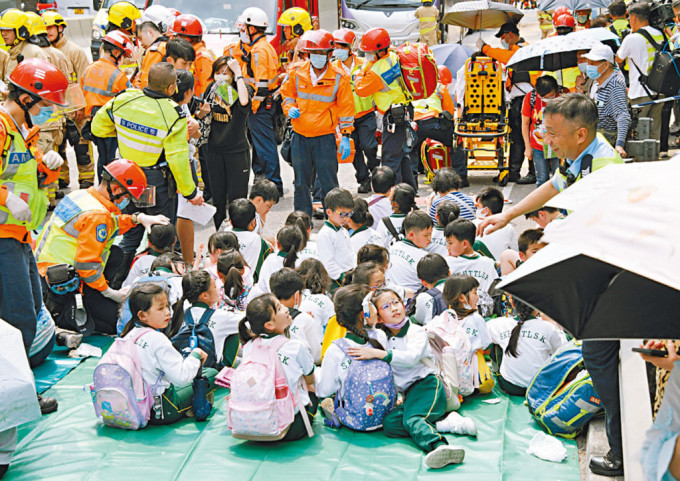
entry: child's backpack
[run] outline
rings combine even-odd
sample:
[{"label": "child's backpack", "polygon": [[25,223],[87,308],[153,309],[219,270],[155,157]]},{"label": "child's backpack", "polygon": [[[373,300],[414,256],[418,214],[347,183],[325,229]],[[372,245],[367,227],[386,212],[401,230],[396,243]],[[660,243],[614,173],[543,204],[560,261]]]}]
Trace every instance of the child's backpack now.
[{"label": "child's backpack", "polygon": [[[142,277],[135,281],[132,288],[144,283],[152,283],[160,285],[164,289],[166,293],[170,291],[171,286],[167,277],[159,275],[152,275],[148,276]],[[120,336],[126,326],[132,318],[129,303],[129,299],[126,299],[122,306],[116,328],[118,337]]]},{"label": "child's backpack", "polygon": [[[289,340],[282,336],[277,336],[267,347],[260,338],[253,339],[250,353],[236,369],[226,368],[227,374],[220,373],[221,384],[231,388],[226,404],[227,425],[231,431],[234,438],[258,441],[280,441],[286,434],[295,417],[297,385],[292,388],[288,386],[277,352]],[[309,437],[314,436],[307,416],[302,415]],[[305,409],[301,403],[297,403],[301,411]]]},{"label": "child's backpack", "polygon": [[529,385],[526,396],[530,412],[541,426],[550,434],[570,439],[576,437],[592,418],[602,410],[601,402],[594,388],[589,373],[585,370],[580,341],[571,341],[559,349],[540,369]]},{"label": "child's backpack", "polygon": [[406,88],[414,100],[418,100],[427,98],[434,94],[438,83],[438,76],[437,65],[433,55],[428,46],[423,43],[419,43],[411,44],[407,42],[399,46],[396,51],[399,58],[403,80]]},{"label": "child's backpack", "polygon": [[[352,359],[348,369],[347,376],[342,388],[336,395],[334,413],[336,419],[326,421],[332,426],[337,427],[341,424],[357,431],[372,431],[381,428],[385,415],[394,409],[397,397],[392,370],[389,364],[382,360],[374,359],[365,361]],[[349,357],[348,350],[351,346],[344,338],[338,340],[334,343]]]},{"label": "child's backpack", "polygon": [[214,338],[210,329],[207,323],[215,311],[212,309],[206,309],[197,324],[195,322],[190,310],[186,310],[184,314],[184,323],[177,334],[171,340],[173,347],[181,353],[184,358],[188,356],[194,348],[198,347],[207,353],[207,358],[203,366],[205,368],[214,368],[219,369],[216,352]]},{"label": "child's backpack", "polygon": [[401,240],[405,237],[403,232],[403,228],[397,231],[392,221],[389,216],[383,218],[382,221],[386,227],[391,237],[389,244],[390,246]]},{"label": "child's backpack", "polygon": [[434,318],[444,312],[448,307],[447,303],[444,300],[442,291],[435,287],[429,289],[424,286],[415,292],[414,296],[409,300],[406,306],[406,316],[411,316],[415,315],[416,309],[416,299],[418,295],[425,293],[429,294],[432,299],[431,304],[432,314],[431,318]]},{"label": "child's backpack", "polygon": [[133,337],[129,335],[123,338],[116,338],[113,344],[102,357],[95,368],[93,378],[93,383],[89,386],[96,415],[101,418],[106,425],[122,429],[137,430],[146,426],[150,417],[151,408],[154,401],[153,388],[143,381],[142,370],[135,342],[144,335],[153,330],[149,328],[143,328]]}]

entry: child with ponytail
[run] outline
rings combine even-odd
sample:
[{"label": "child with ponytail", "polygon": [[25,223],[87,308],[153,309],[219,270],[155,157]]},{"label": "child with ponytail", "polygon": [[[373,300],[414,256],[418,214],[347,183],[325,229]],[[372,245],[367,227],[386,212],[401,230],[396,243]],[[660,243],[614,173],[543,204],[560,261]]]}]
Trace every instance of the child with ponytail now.
[{"label": "child with ponytail", "polygon": [[430,245],[426,249],[428,252],[440,254],[444,257],[448,256],[447,242],[445,235],[445,229],[448,224],[458,219],[460,215],[460,207],[456,202],[449,200],[440,203],[436,210],[436,223],[432,232],[432,236]]},{"label": "child with ponytail", "polygon": [[279,270],[283,267],[289,267],[294,269],[299,265],[300,261],[298,254],[305,246],[307,239],[306,232],[301,229],[298,225],[286,225],[278,231],[276,240],[277,254],[268,256],[263,263],[259,275],[258,281],[251,293],[252,297],[265,293],[271,292],[269,285],[269,279],[273,273]]},{"label": "child with ponytail", "polygon": [[300,311],[308,313],[325,328],[329,321],[334,315],[334,311],[333,302],[329,296],[328,291],[330,287],[331,280],[326,270],[323,265],[318,259],[311,258],[303,260],[297,270],[301,276],[304,284],[302,293],[303,297],[299,307]]},{"label": "child with ponytail", "polygon": [[500,347],[504,352],[502,359],[496,359],[500,366],[498,377],[499,386],[510,395],[525,396],[527,387],[540,368],[563,344],[567,342],[565,334],[552,323],[541,318],[540,313],[532,307],[516,298],[513,301],[517,314],[516,318],[499,317],[488,321],[486,325],[492,342]]},{"label": "child with ponytail", "polygon": [[485,350],[491,343],[491,339],[487,330],[487,325],[483,317],[478,313],[477,308],[478,295],[477,290],[479,286],[477,279],[468,275],[459,274],[448,277],[444,285],[443,298],[446,303],[456,314],[459,320],[461,326],[469,338],[472,351]]},{"label": "child with ponytail", "polygon": [[376,234],[372,227],[374,223],[373,217],[369,211],[368,203],[362,197],[354,197],[354,203],[353,212],[348,221],[348,226],[351,230],[350,239],[354,254],[356,255],[360,248],[367,244],[371,238]]},{"label": "child with ponytail", "polygon": [[219,307],[223,307],[227,306],[234,309],[245,311],[247,303],[247,297],[252,287],[245,275],[247,270],[247,267],[243,258],[238,250],[232,249],[224,252],[218,257],[217,264],[217,273],[222,283],[222,287],[220,291],[220,298]]},{"label": "child with ponytail", "polygon": [[[317,411],[318,401],[314,391],[314,362],[310,351],[302,342],[292,339],[288,339],[277,351],[289,387],[294,393],[297,388],[296,397],[306,409],[300,410],[299,404],[295,407],[296,412],[294,420],[283,440],[290,441],[301,439],[308,436],[302,416],[307,415],[311,424]],[[252,341],[258,337],[267,346],[280,336],[288,337],[287,333],[292,321],[289,310],[283,305],[271,294],[263,294],[251,300],[247,307],[245,316],[240,322],[238,328],[240,338],[243,345],[243,357],[247,358],[252,348]]]},{"label": "child with ponytail", "polygon": [[317,243],[310,239],[312,228],[311,218],[306,212],[297,210],[290,213],[286,219],[285,225],[297,225],[306,235],[307,241],[304,248],[299,253],[299,259],[304,260],[310,258],[318,258]]}]

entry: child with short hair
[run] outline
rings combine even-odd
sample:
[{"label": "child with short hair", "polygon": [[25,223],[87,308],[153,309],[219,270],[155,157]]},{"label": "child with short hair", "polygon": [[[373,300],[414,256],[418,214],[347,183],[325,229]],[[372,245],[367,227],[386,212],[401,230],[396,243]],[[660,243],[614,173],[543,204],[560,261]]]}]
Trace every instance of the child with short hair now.
[{"label": "child with short hair", "polygon": [[488,293],[489,288],[498,275],[494,261],[474,251],[473,246],[475,241],[476,227],[472,221],[459,219],[448,225],[445,230],[449,255],[446,259],[449,265],[452,274],[466,274],[476,278],[480,285],[479,300],[478,306],[482,309],[483,313],[488,312],[493,303]]},{"label": "child with short hair", "polygon": [[295,225],[288,225],[283,227],[278,231],[276,241],[277,253],[266,258],[260,272],[259,279],[251,294],[252,297],[271,292],[269,282],[271,275],[284,267],[296,268],[300,262],[298,256],[298,252],[302,250],[306,242],[306,233],[301,230],[299,226]]},{"label": "child with short hair", "polygon": [[296,225],[307,234],[307,241],[304,248],[299,253],[299,259],[304,260],[310,258],[318,258],[317,242],[310,238],[312,231],[312,224],[310,216],[306,212],[297,210],[290,213],[286,219],[285,225]]},{"label": "child with short hair", "polygon": [[354,197],[354,203],[353,212],[348,221],[348,226],[351,230],[350,239],[354,255],[362,247],[368,243],[370,238],[376,233],[372,227],[374,223],[372,215],[369,211],[368,204],[365,200],[359,197]]},{"label": "child with short hair", "polygon": [[317,237],[317,246],[319,259],[323,264],[331,278],[334,282],[331,287],[331,292],[341,285],[345,272],[355,267],[355,258],[349,234],[345,228],[354,206],[354,201],[350,192],[344,189],[334,188],[326,196],[324,200],[327,218]]},{"label": "child with short hair", "polygon": [[471,345],[472,351],[485,350],[491,343],[491,339],[489,336],[484,318],[479,314],[476,307],[478,300],[477,290],[480,283],[474,277],[467,275],[458,275],[451,276],[445,281],[443,291],[443,298],[450,308],[454,310],[456,314],[461,321],[461,326],[469,337]]},{"label": "child with short hair", "polygon": [[255,232],[256,226],[256,208],[254,204],[246,199],[238,199],[230,203],[228,210],[229,216],[231,223],[231,231],[237,236],[239,243],[238,248],[247,264],[251,269],[254,283],[258,281],[263,262],[272,251],[268,243]]},{"label": "child with short hair", "polygon": [[396,182],[396,176],[394,172],[391,168],[384,166],[380,166],[373,169],[371,176],[371,183],[374,194],[368,198],[368,208],[374,220],[372,228],[376,230],[382,218],[389,216],[393,213],[390,197]]},{"label": "child with short hair", "polygon": [[[513,226],[509,224],[491,233],[486,233],[481,237],[476,239],[473,249],[491,258],[495,261],[500,262],[502,253],[507,249],[517,250],[517,235]],[[477,197],[477,218],[473,222],[478,226],[487,216],[498,214],[502,212],[504,204],[504,197],[501,191],[493,187],[487,187],[480,192]]]},{"label": "child with short hair", "polygon": [[[301,341],[294,339],[289,339],[278,350],[277,354],[281,362],[284,374],[290,389],[305,408],[302,412],[296,400],[294,420],[282,441],[290,441],[301,439],[308,436],[302,416],[307,415],[311,424],[318,408],[318,402],[314,389],[314,361],[308,348]],[[248,305],[245,316],[239,324],[239,333],[243,348],[243,359],[247,358],[251,350],[253,340],[259,338],[264,345],[269,345],[280,336],[285,336],[292,322],[289,310],[275,297],[271,294],[265,294],[251,300]]]},{"label": "child with short hair", "polygon": [[[131,336],[133,338],[139,335],[141,329],[150,328],[147,332],[140,336],[135,343],[144,382],[153,389],[153,396],[160,400],[160,409],[152,409],[149,424],[170,424],[180,420],[191,406],[193,395],[192,382],[208,355],[201,348],[194,348],[185,359],[173,346],[170,340],[161,330],[166,329],[170,321],[170,310],[166,292],[159,284],[145,283],[133,288],[128,296],[132,319],[121,333],[121,337]],[[214,379],[217,370],[206,368],[202,371],[206,377]]]},{"label": "child with short hair", "polygon": [[273,245],[274,239],[267,239],[265,235],[264,230],[267,215],[273,206],[277,204],[279,200],[279,191],[275,183],[267,179],[258,179],[252,184],[248,199],[256,206],[256,227],[255,232]]},{"label": "child with short hair", "polygon": [[530,219],[537,223],[541,228],[546,229],[549,224],[554,220],[560,220],[565,218],[559,209],[552,207],[544,206],[536,210],[525,214],[525,219]]},{"label": "child with short hair", "polygon": [[428,324],[439,311],[436,304],[442,302],[443,296],[444,284],[449,274],[449,267],[445,259],[439,254],[430,253],[420,259],[417,265],[417,275],[422,284],[421,292],[416,293],[414,318],[417,323],[424,326]]},{"label": "child with short hair", "polygon": [[148,235],[148,249],[143,253],[135,257],[129,272],[121,287],[131,286],[134,281],[139,277],[149,273],[150,266],[156,258],[162,254],[171,250],[176,243],[177,237],[175,226],[171,224],[165,225],[152,225]]},{"label": "child with short hair", "polygon": [[391,264],[386,273],[387,281],[393,284],[414,290],[418,290],[422,284],[417,274],[417,262],[427,254],[426,248],[430,243],[433,226],[433,222],[427,214],[421,211],[412,211],[405,218],[403,226],[405,238],[393,244],[389,250]]},{"label": "child with short hair", "polygon": [[506,250],[501,257],[501,275],[504,276],[512,272],[534,254],[547,245],[541,240],[545,231],[541,228],[536,229],[527,229],[518,237],[518,251]]},{"label": "child with short hair", "polygon": [[[385,284],[379,287],[382,288],[388,288],[397,292],[402,299],[411,298],[416,290],[396,285],[386,280],[385,274],[390,267],[390,256],[389,251],[385,247],[372,244],[368,244],[360,249],[357,255],[358,264],[361,264],[373,261],[377,263],[383,271],[381,283]],[[379,283],[375,282],[370,285],[376,285]]]},{"label": "child with short hair", "polygon": [[366,285],[372,292],[385,287],[385,272],[383,266],[374,261],[369,261],[360,264],[353,270],[351,276],[347,276],[348,284],[359,285]]},{"label": "child with short hair", "polygon": [[406,183],[400,183],[393,189],[391,197],[391,202],[393,213],[379,222],[378,226],[375,230],[375,235],[369,239],[369,242],[389,248],[392,243],[397,241],[401,235],[402,225],[407,214],[417,209],[415,198],[416,196],[415,191],[412,186]]},{"label": "child with short hair", "polygon": [[289,335],[291,339],[296,339],[304,343],[310,351],[314,360],[315,365],[321,363],[321,347],[323,336],[323,324],[299,309],[302,298],[302,292],[304,285],[302,277],[295,270],[285,267],[271,275],[270,281],[270,287],[272,292],[283,305],[288,308],[292,319],[292,323],[289,329]]},{"label": "child with short hair", "polygon": [[440,202],[448,200],[456,202],[460,207],[460,219],[474,220],[476,210],[474,200],[471,196],[459,192],[461,185],[461,178],[452,168],[446,167],[440,169],[436,172],[431,185],[433,193],[428,200],[428,212],[431,218],[435,221],[437,208]]},{"label": "child with short hair", "polygon": [[303,281],[303,298],[298,309],[309,314],[325,328],[334,313],[332,301],[328,294],[331,283],[331,279],[323,265],[318,259],[305,259],[301,263],[297,270]]},{"label": "child with short hair", "polygon": [[221,299],[219,307],[228,307],[239,310],[245,311],[247,303],[247,298],[252,287],[245,275],[247,267],[243,258],[239,251],[235,249],[230,249],[220,254],[217,263],[217,273],[221,281],[222,287],[218,289]]},{"label": "child with short hair", "polygon": [[552,323],[541,318],[540,313],[532,307],[515,298],[514,305],[519,319],[500,317],[489,320],[486,325],[493,344],[498,345],[504,353],[502,360],[498,359],[499,371],[497,378],[501,389],[512,395],[525,396],[527,388],[538,371],[543,365],[561,346],[567,342],[565,334]]},{"label": "child with short hair", "polygon": [[436,253],[444,257],[448,255],[446,240],[444,233],[446,225],[458,219],[460,214],[460,208],[458,204],[453,201],[444,201],[438,204],[436,214],[436,223],[433,229],[431,244],[427,248],[428,252]]}]

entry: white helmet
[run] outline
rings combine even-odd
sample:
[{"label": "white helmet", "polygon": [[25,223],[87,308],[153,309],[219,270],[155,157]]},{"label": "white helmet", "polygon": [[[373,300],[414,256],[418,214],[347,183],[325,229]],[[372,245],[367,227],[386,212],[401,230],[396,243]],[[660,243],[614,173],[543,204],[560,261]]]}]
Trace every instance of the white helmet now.
[{"label": "white helmet", "polygon": [[245,9],[237,21],[244,24],[249,25],[256,27],[268,27],[269,25],[267,14],[261,9],[256,7],[250,7]]},{"label": "white helmet", "polygon": [[158,26],[162,34],[165,34],[174,23],[175,17],[169,9],[161,5],[152,5],[145,9],[142,15],[140,23],[147,22],[152,22]]}]

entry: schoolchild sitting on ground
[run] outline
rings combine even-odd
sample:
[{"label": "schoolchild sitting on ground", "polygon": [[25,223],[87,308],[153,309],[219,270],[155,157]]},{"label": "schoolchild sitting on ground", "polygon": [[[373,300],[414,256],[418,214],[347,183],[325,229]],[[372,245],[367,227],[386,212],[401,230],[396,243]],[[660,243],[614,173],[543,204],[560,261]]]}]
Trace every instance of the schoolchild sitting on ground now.
[{"label": "schoolchild sitting on ground", "polygon": [[238,250],[240,245],[238,237],[232,232],[217,231],[211,235],[208,240],[208,257],[200,264],[196,267],[207,270],[215,279],[219,281],[216,268],[218,258],[221,253],[227,250],[234,249]]},{"label": "schoolchild sitting on ground", "polygon": [[544,233],[542,228],[536,229],[527,229],[518,237],[518,247],[519,251],[507,250],[501,255],[501,275],[503,276],[513,272],[516,268],[548,244],[541,241]]},{"label": "schoolchild sitting on ground", "polygon": [[391,202],[393,213],[386,217],[382,218],[375,229],[375,234],[370,238],[368,242],[374,244],[381,245],[387,248],[401,237],[402,225],[407,214],[416,209],[417,209],[415,198],[416,196],[413,187],[405,183],[399,183],[392,191],[391,198]]},{"label": "schoolchild sitting on ground", "polygon": [[466,274],[476,278],[479,283],[478,295],[479,299],[477,306],[482,309],[482,315],[490,311],[493,303],[488,293],[491,284],[498,276],[494,261],[474,251],[473,246],[475,241],[476,227],[471,221],[459,219],[448,225],[445,230],[449,255],[446,259],[449,265],[451,274]]},{"label": "schoolchild sitting on ground", "polygon": [[355,257],[349,235],[345,227],[354,207],[354,203],[351,193],[345,189],[333,188],[326,196],[324,200],[327,218],[317,237],[318,258],[323,264],[333,282],[331,286],[331,292],[341,285],[345,272],[355,267]]},{"label": "schoolchild sitting on ground", "polygon": [[328,291],[330,287],[331,281],[322,263],[316,259],[307,259],[302,261],[297,270],[302,278],[303,282],[302,300],[300,304],[299,310],[310,315],[325,328],[330,318],[334,316],[333,302],[329,296]]},{"label": "schoolchild sitting on ground", "polygon": [[288,308],[292,319],[292,323],[289,329],[289,335],[291,339],[296,339],[304,343],[308,347],[316,365],[321,362],[321,345],[323,337],[323,326],[308,314],[298,310],[302,296],[303,282],[302,277],[295,270],[285,267],[271,275],[270,281],[270,285],[272,292],[283,305]]},{"label": "schoolchild sitting on ground", "polygon": [[297,225],[307,233],[307,242],[304,247],[299,253],[299,257],[301,261],[310,258],[318,259],[317,243],[309,237],[312,235],[312,224],[310,216],[305,211],[292,211],[285,220],[285,225]]},{"label": "schoolchild sitting on ground", "polygon": [[411,301],[414,313],[413,315],[416,322],[421,325],[426,325],[435,317],[445,310],[449,306],[444,301],[442,295],[446,279],[449,275],[449,267],[446,261],[441,255],[430,253],[423,257],[417,264],[417,275],[421,282],[422,286],[416,294],[415,300]]},{"label": "schoolchild sitting on ground", "polygon": [[433,192],[427,202],[427,211],[433,221],[436,221],[436,214],[438,205],[444,201],[450,200],[456,202],[460,208],[460,219],[472,220],[475,219],[475,203],[473,198],[466,194],[459,192],[461,185],[461,177],[451,168],[445,167],[440,169],[436,172],[431,185]]},{"label": "schoolchild sitting on ground", "polygon": [[[393,291],[386,289],[377,291],[370,300],[376,308],[378,321],[387,334],[386,349],[378,349],[368,346],[350,348],[348,352],[353,358],[362,360],[381,359],[391,364],[397,389],[404,395],[404,402],[384,417],[383,428],[387,437],[410,437],[427,455],[424,461],[428,467],[435,469],[462,462],[466,453],[463,449],[449,445],[447,439],[437,432],[434,424],[444,416],[446,407],[446,396],[444,386],[434,373],[433,368],[428,366],[429,361],[434,362],[426,331],[405,316],[405,307],[400,297]],[[449,427],[447,422],[442,427]]]},{"label": "schoolchild sitting on ground", "polygon": [[374,220],[372,228],[376,230],[383,217],[390,216],[393,212],[392,205],[390,197],[396,181],[396,176],[394,172],[391,168],[384,166],[379,166],[372,170],[371,181],[372,187],[374,194],[367,198],[368,208]]},{"label": "schoolchild sitting on ground", "polygon": [[152,226],[148,235],[148,249],[143,253],[135,257],[129,272],[124,282],[121,287],[126,287],[131,285],[137,277],[148,274],[151,265],[158,256],[172,249],[177,239],[175,225],[169,224],[167,225],[156,225]]},{"label": "schoolchild sitting on ground", "polygon": [[[184,276],[182,280],[183,293],[182,302],[177,305],[172,320],[173,326],[182,326],[178,330],[192,324],[197,325],[206,323],[213,338],[206,341],[212,341],[211,347],[216,356],[214,360],[209,358],[206,362],[206,367],[217,367],[222,365],[233,366],[239,348],[238,335],[238,324],[244,316],[243,312],[229,307],[213,309],[219,301],[219,296],[214,279],[205,271],[192,271]],[[184,301],[188,301],[191,306],[185,311],[183,307]],[[176,338],[173,338],[173,344],[177,346]]]},{"label": "schoolchild sitting on ground", "polygon": [[296,225],[283,226],[278,232],[276,245],[277,253],[268,257],[264,262],[261,269],[258,282],[254,287],[250,297],[255,297],[262,294],[271,292],[269,284],[269,280],[272,274],[284,267],[296,268],[300,263],[298,253],[303,249],[306,242],[306,232]]},{"label": "schoolchild sitting on ground", "polygon": [[[308,348],[300,341],[293,339],[286,339],[284,344],[277,351],[288,385],[292,392],[297,391],[296,399],[300,399],[304,408],[301,413],[299,404],[295,408],[295,419],[282,441],[290,441],[301,439],[308,436],[302,416],[304,412],[308,417],[309,422],[312,423],[318,407],[318,402],[314,385],[314,361]],[[286,333],[292,322],[289,310],[283,305],[271,294],[265,294],[251,300],[248,305],[244,319],[239,323],[239,333],[243,348],[243,358],[247,358],[252,348],[252,340],[259,338],[266,346],[278,341],[279,336],[286,337]]]},{"label": "schoolchild sitting on ground", "polygon": [[471,347],[473,351],[485,350],[491,343],[485,320],[477,311],[476,307],[478,298],[477,291],[479,284],[477,280],[471,275],[454,275],[449,277],[444,284],[443,297],[448,306],[453,309],[461,321],[461,326],[470,339]]},{"label": "schoolchild sitting on ground", "polygon": [[244,199],[238,199],[230,203],[228,210],[229,218],[231,222],[231,231],[235,234],[238,239],[239,243],[238,249],[251,270],[254,283],[258,281],[260,270],[265,259],[272,251],[268,243],[255,232],[256,226],[256,209],[254,204],[248,200]]},{"label": "schoolchild sitting on ground", "polygon": [[[182,255],[178,253],[170,252],[158,256],[151,265],[149,273],[152,276],[160,276],[165,278],[170,287],[168,294],[170,305],[174,307],[175,303],[181,299],[183,294],[182,287],[182,278],[187,271],[186,264],[184,263]],[[134,283],[139,282],[140,278],[137,278]]]},{"label": "schoolchild sitting on ground", "polygon": [[354,197],[354,203],[353,212],[348,221],[348,226],[351,231],[350,238],[354,256],[361,247],[369,243],[369,239],[373,236],[375,232],[372,227],[374,220],[368,209],[368,203],[363,199],[359,197]]},{"label": "schoolchild sitting on ground", "polygon": [[425,212],[419,211],[413,211],[408,214],[404,220],[403,227],[405,238],[391,245],[389,249],[391,264],[386,273],[387,280],[393,284],[417,291],[422,285],[417,273],[417,265],[420,259],[427,255],[426,247],[430,244],[433,226],[433,222]]},{"label": "schoolchild sitting on ground", "polygon": [[[410,299],[414,294],[415,290],[410,288],[399,286],[389,282],[385,278],[385,274],[390,266],[390,255],[388,249],[380,245],[368,244],[361,248],[357,254],[357,263],[362,264],[368,262],[375,262],[381,266],[383,272],[382,279],[383,285],[379,288],[387,288],[395,291],[403,299]],[[369,286],[377,286],[379,282],[372,282]]]},{"label": "schoolchild sitting on ground", "polygon": [[566,217],[561,213],[559,209],[552,207],[544,206],[536,210],[525,214],[525,218],[532,220],[537,223],[540,227],[544,229],[554,220],[560,220]]},{"label": "schoolchild sitting on ground", "polygon": [[273,246],[274,240],[273,236],[265,236],[265,226],[267,216],[273,206],[278,203],[280,195],[275,183],[267,179],[261,179],[254,182],[251,188],[248,199],[256,206],[256,227],[255,232]]},{"label": "schoolchild sitting on ground", "polygon": [[512,395],[525,396],[526,390],[534,376],[552,354],[567,341],[564,333],[556,327],[552,322],[542,319],[537,310],[515,298],[514,303],[518,318],[499,317],[489,320],[486,325],[493,344],[500,347],[500,352],[493,350],[496,356],[496,363],[500,366],[497,378],[500,386],[503,390]]},{"label": "schoolchild sitting on ground", "polygon": [[223,286],[217,289],[220,296],[219,307],[231,307],[229,308],[245,311],[247,303],[247,299],[252,286],[245,277],[247,267],[243,258],[239,251],[235,249],[229,249],[220,254],[217,261],[217,272]]},{"label": "schoolchild sitting on ground", "polygon": [[[504,227],[493,232],[476,239],[473,247],[477,251],[499,263],[503,252],[507,249],[518,250],[518,242],[517,235],[513,226],[509,224]],[[477,218],[473,222],[477,225],[487,216],[501,213],[504,205],[504,197],[501,191],[492,187],[487,187],[480,192],[477,196]]]},{"label": "schoolchild sitting on ground", "polygon": [[458,219],[460,214],[460,208],[458,204],[453,201],[444,201],[438,204],[436,216],[436,223],[433,229],[431,243],[426,249],[429,252],[438,254],[444,257],[448,255],[447,242],[446,244],[445,229],[446,225]]},{"label": "schoolchild sitting on ground", "polygon": [[[128,323],[121,336],[137,336],[142,328],[152,328],[138,338],[135,343],[141,366],[143,381],[153,389],[153,395],[161,402],[155,402],[151,412],[150,424],[171,424],[178,421],[185,416],[191,407],[193,396],[192,382],[208,355],[201,348],[194,348],[189,355],[185,358],[175,349],[166,335],[158,331],[166,329],[170,321],[170,310],[166,293],[160,285],[148,283],[133,288],[128,297],[132,314],[132,322]],[[215,369],[205,368],[202,373],[212,382],[217,372]]]}]

